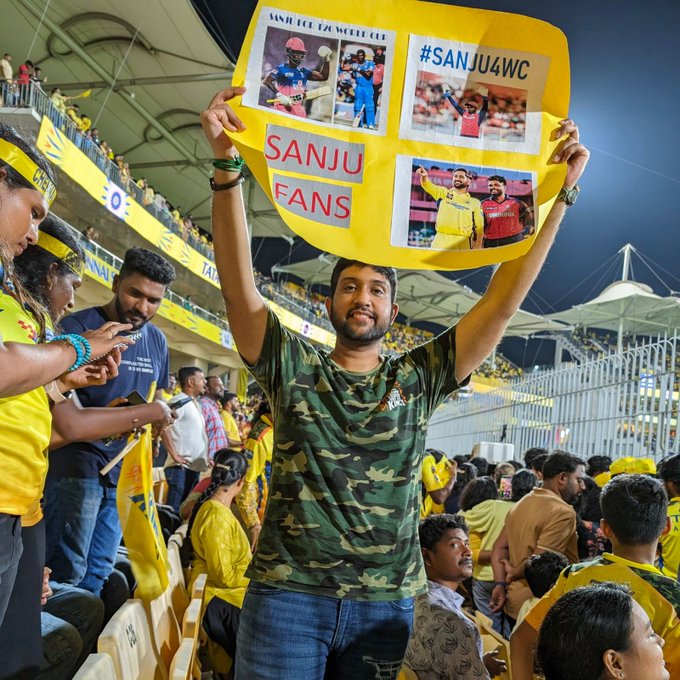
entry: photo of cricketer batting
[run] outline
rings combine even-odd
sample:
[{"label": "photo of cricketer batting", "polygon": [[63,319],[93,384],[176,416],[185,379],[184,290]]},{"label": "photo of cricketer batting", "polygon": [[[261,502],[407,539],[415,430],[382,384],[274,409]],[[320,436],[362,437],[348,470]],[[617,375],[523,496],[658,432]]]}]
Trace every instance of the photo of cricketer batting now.
[{"label": "photo of cricketer batting", "polygon": [[302,66],[308,53],[302,38],[298,37],[290,37],[285,44],[287,61],[275,67],[266,77],[263,81],[263,85],[273,93],[274,97],[266,101],[272,104],[275,110],[285,112],[303,118],[307,118],[307,111],[304,105],[305,100],[331,94],[330,86],[307,91],[307,81],[327,81],[330,73],[330,63],[333,53],[330,47],[323,45],[318,48],[319,63],[314,70]]}]

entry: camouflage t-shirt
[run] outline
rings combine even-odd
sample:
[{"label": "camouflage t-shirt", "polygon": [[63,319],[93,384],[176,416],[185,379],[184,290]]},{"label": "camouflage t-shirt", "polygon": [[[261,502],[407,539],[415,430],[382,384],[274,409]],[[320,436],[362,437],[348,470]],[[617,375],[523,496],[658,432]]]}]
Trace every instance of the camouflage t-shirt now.
[{"label": "camouflage t-shirt", "polygon": [[247,573],[251,579],[295,591],[334,597],[367,600],[396,600],[426,592],[426,581],[417,535],[420,501],[420,472],[428,421],[435,408],[458,387],[455,378],[455,328],[450,329],[431,341],[399,356],[383,357],[380,365],[369,373],[353,373],[342,368],[331,359],[328,352],[318,349],[284,329],[270,310],[261,356],[250,370],[268,396],[274,417],[274,447],[269,495],[258,548]]}]

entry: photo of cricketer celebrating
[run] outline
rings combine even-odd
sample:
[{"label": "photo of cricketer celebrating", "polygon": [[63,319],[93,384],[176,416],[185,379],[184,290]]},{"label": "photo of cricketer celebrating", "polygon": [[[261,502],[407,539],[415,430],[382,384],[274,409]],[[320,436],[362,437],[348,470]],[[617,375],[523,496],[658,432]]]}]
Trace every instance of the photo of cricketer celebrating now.
[{"label": "photo of cricketer celebrating", "polygon": [[480,86],[478,91],[482,98],[482,103],[481,108],[475,97],[470,97],[463,106],[455,100],[451,93],[450,87],[445,82],[442,86],[444,96],[449,102],[461,117],[460,131],[460,135],[466,137],[479,138],[482,124],[487,116],[488,110],[488,88],[484,86]]},{"label": "photo of cricketer celebrating", "polygon": [[[274,109],[300,117],[307,118],[307,111],[304,105],[304,101],[307,96],[307,81],[327,81],[330,73],[330,62],[333,52],[328,46],[323,45],[318,48],[319,63],[314,70],[302,66],[307,53],[304,41],[299,37],[290,37],[285,44],[287,61],[275,67],[264,79],[263,85],[274,94],[274,99],[268,101],[272,103]],[[329,90],[323,94],[331,94]]]},{"label": "photo of cricketer celebrating", "polygon": [[437,202],[437,214],[435,226],[436,233],[430,247],[434,249],[461,250],[475,249],[482,247],[482,237],[484,220],[480,201],[470,195],[469,188],[472,181],[469,171],[461,167],[453,169],[453,185],[449,188],[434,183],[429,179],[427,170],[421,165],[417,168],[416,173],[419,177],[421,188]]}]

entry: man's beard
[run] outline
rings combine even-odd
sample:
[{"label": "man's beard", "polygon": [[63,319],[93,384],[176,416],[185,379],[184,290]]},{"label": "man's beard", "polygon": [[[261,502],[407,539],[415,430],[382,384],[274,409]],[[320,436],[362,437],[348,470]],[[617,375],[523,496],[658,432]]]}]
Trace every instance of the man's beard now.
[{"label": "man's beard", "polygon": [[117,296],[114,301],[115,305],[116,313],[121,324],[122,323],[128,323],[132,325],[132,330],[138,330],[144,326],[150,319],[146,318],[139,320],[133,320],[128,317],[128,315],[131,310],[125,311],[123,308]]},{"label": "man's beard", "polygon": [[465,182],[459,181],[454,181],[454,188],[459,189],[467,188]]},{"label": "man's beard", "polygon": [[390,323],[388,322],[381,324],[374,318],[374,326],[366,331],[358,332],[351,328],[347,320],[341,320],[331,307],[330,319],[337,335],[355,345],[369,345],[383,339],[390,327]]}]

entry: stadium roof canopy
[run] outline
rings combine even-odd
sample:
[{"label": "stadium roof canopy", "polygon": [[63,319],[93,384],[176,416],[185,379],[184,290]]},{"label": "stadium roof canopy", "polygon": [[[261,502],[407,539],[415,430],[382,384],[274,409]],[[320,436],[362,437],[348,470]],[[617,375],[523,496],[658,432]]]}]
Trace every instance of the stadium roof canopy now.
[{"label": "stadium roof canopy", "polygon": [[[202,135],[198,115],[218,89],[230,83],[233,66],[213,39],[189,0],[86,0],[6,0],[2,10],[1,51],[13,54],[15,71],[26,58],[41,66],[47,94],[56,85],[68,96],[92,89],[92,96],[78,100],[81,113],[87,114],[116,153],[123,153],[134,178],[144,177],[173,204],[190,213],[201,227],[210,230],[210,192],[207,179],[210,172],[211,152]],[[280,219],[254,180],[247,190],[249,216],[254,235],[292,237],[292,233]]]},{"label": "stadium roof canopy", "polygon": [[573,325],[577,325],[639,335],[656,335],[665,331],[680,329],[680,298],[674,296],[664,297],[654,294],[649,286],[635,281],[624,280],[612,283],[593,299],[582,304],[576,305],[567,310],[549,315],[551,319]]},{"label": "stadium roof canopy", "polygon": [[[399,274],[399,286],[397,300],[401,312],[406,318],[408,322],[425,321],[447,327],[468,311],[482,297],[466,286],[439,273],[433,271],[401,270]],[[315,284],[328,286],[332,270],[337,258],[324,254],[317,258],[283,266],[277,266],[272,269],[272,275],[292,275],[303,281],[307,287]],[[521,310],[512,319],[505,333],[506,337],[527,337],[535,333],[550,331],[563,331],[569,329],[563,323]]]}]

